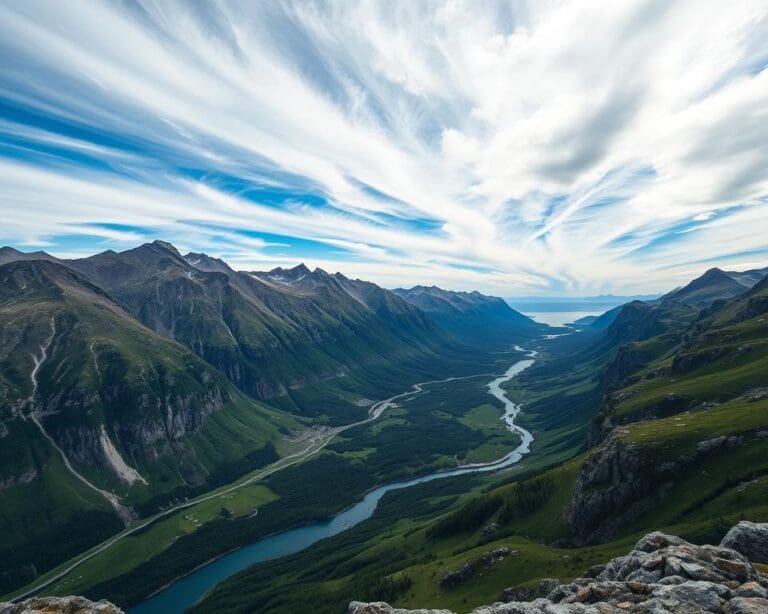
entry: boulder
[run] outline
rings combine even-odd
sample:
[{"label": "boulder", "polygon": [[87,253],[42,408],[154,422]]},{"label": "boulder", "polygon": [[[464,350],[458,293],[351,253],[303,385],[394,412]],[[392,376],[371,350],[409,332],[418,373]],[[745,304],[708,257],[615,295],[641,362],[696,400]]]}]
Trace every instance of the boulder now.
[{"label": "boulder", "polygon": [[717,453],[725,449],[735,448],[743,443],[743,437],[732,436],[728,437],[724,436],[720,436],[712,439],[702,441],[697,444],[697,452],[700,454],[705,455]]},{"label": "boulder", "polygon": [[449,571],[444,574],[440,582],[440,586],[444,588],[452,588],[461,584],[462,584],[471,578],[474,573],[474,566],[468,562],[461,569],[453,571]]},{"label": "boulder", "polygon": [[768,523],[755,523],[747,521],[742,521],[730,529],[721,542],[721,546],[732,549],[744,555],[752,561],[760,563],[768,563]]},{"label": "boulder", "polygon": [[732,600],[729,605],[731,614],[765,614],[768,610],[768,600],[763,598],[745,598],[739,597]]},{"label": "boulder", "polygon": [[487,538],[490,537],[499,531],[500,527],[498,523],[494,522],[482,528],[480,532],[481,537]]}]

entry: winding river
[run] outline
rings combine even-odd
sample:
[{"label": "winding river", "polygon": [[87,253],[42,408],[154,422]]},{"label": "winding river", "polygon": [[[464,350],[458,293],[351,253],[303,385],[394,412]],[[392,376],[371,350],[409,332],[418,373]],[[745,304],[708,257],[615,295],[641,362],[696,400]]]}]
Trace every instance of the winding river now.
[{"label": "winding river", "polygon": [[[198,601],[207,591],[231,576],[255,564],[283,557],[300,551],[323,539],[334,536],[371,517],[382,497],[389,491],[406,488],[438,479],[474,473],[495,471],[517,463],[530,451],[530,445],[533,439],[531,433],[513,422],[521,408],[506,397],[502,385],[533,364],[536,351],[527,351],[529,358],[516,362],[505,373],[488,384],[489,393],[504,404],[504,420],[509,430],[520,434],[521,442],[513,451],[493,462],[470,464],[454,469],[440,471],[417,478],[387,484],[368,492],[360,502],[325,521],[285,531],[262,539],[224,555],[177,580],[129,610],[127,614],[170,614],[181,613]],[[384,401],[382,408],[371,417],[376,420],[387,406]]]}]

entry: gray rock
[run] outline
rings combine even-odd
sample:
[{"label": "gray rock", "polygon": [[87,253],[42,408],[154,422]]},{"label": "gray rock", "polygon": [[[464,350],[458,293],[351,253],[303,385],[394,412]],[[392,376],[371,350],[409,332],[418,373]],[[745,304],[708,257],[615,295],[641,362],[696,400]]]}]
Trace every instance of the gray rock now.
[{"label": "gray rock", "polygon": [[517,551],[513,551],[507,547],[501,547],[485,553],[479,557],[479,562],[485,566],[489,566],[513,554],[517,554]]},{"label": "gray rock", "polygon": [[729,605],[731,614],[765,614],[768,610],[768,600],[761,598],[747,598],[739,597],[732,600]]},{"label": "gray rock", "polygon": [[755,523],[747,521],[741,521],[737,525],[730,529],[721,542],[721,546],[732,549],[742,554],[754,562],[764,563],[768,563],[768,523]]},{"label": "gray rock", "polygon": [[535,595],[534,590],[528,587],[509,587],[502,590],[499,597],[499,602],[530,601]]},{"label": "gray rock", "polygon": [[541,596],[545,596],[555,588],[560,585],[560,580],[556,578],[544,578],[539,581],[539,593]]},{"label": "gray rock", "polygon": [[725,449],[729,449],[740,446],[743,442],[743,437],[732,436],[728,437],[724,436],[720,436],[715,438],[699,442],[697,446],[697,452],[704,455],[717,453]]},{"label": "gray rock", "polygon": [[483,537],[489,537],[498,532],[500,528],[498,523],[494,522],[486,526],[481,529],[480,534]]},{"label": "gray rock", "polygon": [[444,588],[452,588],[465,582],[471,578],[474,573],[474,566],[468,562],[460,570],[450,571],[444,574],[440,582],[440,586]]},{"label": "gray rock", "polygon": [[750,597],[768,598],[768,590],[756,582],[751,581],[743,584],[734,590],[736,597],[752,598]]},{"label": "gray rock", "polygon": [[637,543],[633,549],[645,552],[652,552],[670,546],[676,546],[688,543],[684,540],[676,536],[668,535],[658,531],[647,534],[637,542]]},{"label": "gray rock", "polygon": [[9,603],[0,603],[0,614],[124,614],[123,610],[111,603],[103,600],[96,602],[91,601],[83,597],[75,596],[65,597],[34,597],[15,604]]},{"label": "gray rock", "polygon": [[395,608],[386,603],[382,602],[365,603],[352,601],[349,606],[348,610],[348,614],[453,614],[452,612],[442,609],[424,609],[410,610]]}]

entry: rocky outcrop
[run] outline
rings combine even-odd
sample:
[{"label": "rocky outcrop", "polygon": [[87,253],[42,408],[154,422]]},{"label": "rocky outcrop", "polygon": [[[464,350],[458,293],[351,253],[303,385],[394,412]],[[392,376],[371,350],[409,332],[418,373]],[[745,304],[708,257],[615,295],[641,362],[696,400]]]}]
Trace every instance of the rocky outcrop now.
[{"label": "rocky outcrop", "polygon": [[411,610],[398,608],[394,608],[388,604],[383,602],[361,603],[363,602],[352,602],[349,607],[348,614],[454,614],[448,610],[442,609],[421,609]]},{"label": "rocky outcrop", "polygon": [[[692,614],[706,612],[713,614],[754,614],[768,612],[768,579],[760,574],[745,555],[733,549],[721,546],[695,545],[677,537],[655,532],[644,536],[627,555],[613,559],[593,577],[581,577],[569,583],[552,583],[547,586],[550,590],[546,597],[527,601],[500,602],[473,610],[473,614]],[[444,610],[407,610],[394,608],[384,603],[353,603],[349,607],[349,614],[452,614]],[[742,544],[741,537],[751,535],[762,541],[768,533],[768,525],[741,523],[728,532],[736,544]],[[505,593],[512,595],[514,589],[506,589]]]},{"label": "rocky outcrop", "polygon": [[718,453],[724,450],[737,447],[743,443],[744,438],[735,436],[721,436],[711,439],[702,441],[697,444],[696,450],[698,454],[705,455]]},{"label": "rocky outcrop", "polygon": [[597,543],[611,538],[619,527],[633,517],[650,508],[654,491],[658,490],[675,470],[672,464],[657,464],[636,446],[624,440],[622,427],[614,429],[608,439],[584,461],[566,512],[566,520],[573,531],[574,541],[577,545]]},{"label": "rocky outcrop", "polygon": [[721,546],[735,550],[755,562],[762,563],[768,563],[768,523],[755,523],[747,521],[742,521],[730,529],[721,542]]},{"label": "rocky outcrop", "polygon": [[485,552],[479,557],[467,563],[460,569],[453,571],[449,571],[443,575],[440,583],[443,588],[449,589],[464,583],[468,580],[480,569],[490,567],[496,563],[512,555],[516,555],[517,551],[504,546],[491,551]]},{"label": "rocky outcrop", "polygon": [[39,597],[31,598],[16,604],[8,603],[0,603],[0,614],[124,614],[122,609],[107,601],[94,602],[82,597]]}]

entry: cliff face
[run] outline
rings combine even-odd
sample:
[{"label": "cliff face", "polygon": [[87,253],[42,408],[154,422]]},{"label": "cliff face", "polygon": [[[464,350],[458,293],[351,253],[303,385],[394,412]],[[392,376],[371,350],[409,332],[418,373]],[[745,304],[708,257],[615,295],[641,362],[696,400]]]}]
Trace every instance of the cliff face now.
[{"label": "cliff face", "polygon": [[636,448],[622,440],[620,432],[616,430],[584,463],[575,485],[571,500],[566,512],[566,519],[572,530],[577,544],[599,543],[612,537],[618,527],[625,523],[628,518],[649,509],[651,502],[651,495],[656,479],[654,466]]},{"label": "cliff face", "polygon": [[[730,532],[727,541],[732,547],[691,544],[680,538],[656,532],[644,536],[627,555],[613,559],[601,569],[593,571],[592,577],[581,577],[569,583],[552,585],[546,597],[528,601],[499,602],[473,610],[474,614],[690,614],[705,612],[716,614],[755,614],[768,612],[768,578],[762,575],[738,548],[768,543],[768,524],[741,523]],[[453,614],[447,610],[411,610],[394,608],[385,603],[369,603],[351,602],[348,614]],[[755,557],[764,558],[768,551],[752,552]]]}]

